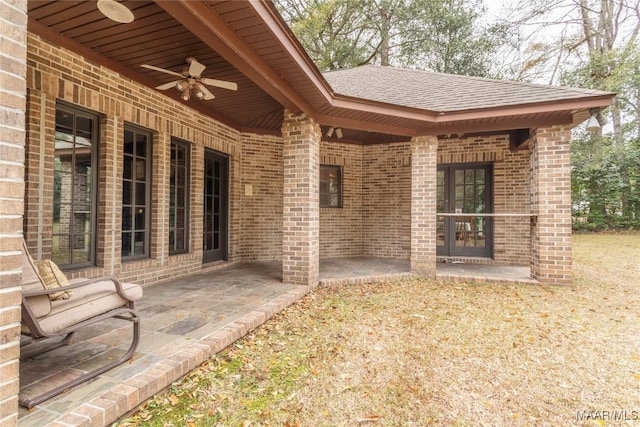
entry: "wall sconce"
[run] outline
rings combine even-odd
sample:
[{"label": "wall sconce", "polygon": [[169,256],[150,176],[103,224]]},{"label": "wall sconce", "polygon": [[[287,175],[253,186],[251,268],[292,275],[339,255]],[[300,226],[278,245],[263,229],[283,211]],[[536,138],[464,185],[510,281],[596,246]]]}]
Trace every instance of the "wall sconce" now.
[{"label": "wall sconce", "polygon": [[344,136],[343,135],[341,128],[337,128],[335,131],[335,133],[338,139],[340,139]]},{"label": "wall sconce", "polygon": [[586,129],[588,132],[592,133],[596,133],[600,131],[601,127],[599,122],[597,116],[599,112],[598,110],[591,110],[590,112],[590,116],[587,122]]},{"label": "wall sconce", "polygon": [[330,127],[327,131],[326,136],[330,138],[333,134],[335,129],[332,127]]}]

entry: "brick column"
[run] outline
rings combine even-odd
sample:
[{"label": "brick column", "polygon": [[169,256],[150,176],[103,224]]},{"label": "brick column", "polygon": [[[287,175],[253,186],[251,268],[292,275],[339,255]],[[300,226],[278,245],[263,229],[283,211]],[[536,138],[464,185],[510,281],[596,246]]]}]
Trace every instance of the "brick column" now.
[{"label": "brick column", "polygon": [[24,156],[26,95],[26,72],[27,0],[0,0],[0,14],[3,18],[0,28],[3,35],[2,47],[3,65],[0,69],[0,141],[1,146],[0,151],[0,269],[3,273],[0,277],[0,426],[17,426],[17,418],[19,383],[20,319],[22,247],[24,200]]},{"label": "brick column", "polygon": [[533,278],[545,284],[568,285],[572,280],[571,227],[571,180],[570,147],[571,132],[570,127],[555,126],[535,130],[530,143],[531,198],[532,214],[537,216],[532,220],[531,240],[531,273]]},{"label": "brick column", "polygon": [[436,274],[436,193],[437,159],[438,140],[436,136],[422,136],[412,138],[411,145],[411,273],[433,278]]},{"label": "brick column", "polygon": [[305,115],[297,115],[286,111],[282,127],[283,143],[283,246],[282,265],[283,283],[314,286],[319,282],[319,145],[321,134],[319,125]]}]

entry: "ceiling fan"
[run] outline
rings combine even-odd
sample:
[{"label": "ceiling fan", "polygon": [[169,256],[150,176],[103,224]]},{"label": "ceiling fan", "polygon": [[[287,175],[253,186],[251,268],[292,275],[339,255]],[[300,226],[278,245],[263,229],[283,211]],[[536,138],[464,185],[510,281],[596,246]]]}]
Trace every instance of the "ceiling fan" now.
[{"label": "ceiling fan", "polygon": [[141,67],[161,72],[178,77],[180,79],[155,87],[159,90],[166,90],[174,87],[180,93],[183,100],[188,101],[193,91],[197,99],[210,100],[216,98],[205,85],[222,88],[235,91],[237,88],[237,83],[202,77],[201,74],[205,70],[206,66],[200,63],[194,57],[187,57],[186,61],[189,67],[185,67],[181,73],[142,63]]}]

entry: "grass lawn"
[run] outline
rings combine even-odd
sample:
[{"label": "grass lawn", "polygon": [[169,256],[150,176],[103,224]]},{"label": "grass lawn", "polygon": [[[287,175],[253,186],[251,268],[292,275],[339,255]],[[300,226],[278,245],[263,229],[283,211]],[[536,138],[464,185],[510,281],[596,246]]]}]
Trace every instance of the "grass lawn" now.
[{"label": "grass lawn", "polygon": [[479,284],[417,280],[318,289],[200,367],[170,389],[144,404],[136,415],[118,423],[122,426],[428,426],[505,426],[640,425],[640,234],[574,236],[574,279],[572,287],[548,287],[529,285]]}]

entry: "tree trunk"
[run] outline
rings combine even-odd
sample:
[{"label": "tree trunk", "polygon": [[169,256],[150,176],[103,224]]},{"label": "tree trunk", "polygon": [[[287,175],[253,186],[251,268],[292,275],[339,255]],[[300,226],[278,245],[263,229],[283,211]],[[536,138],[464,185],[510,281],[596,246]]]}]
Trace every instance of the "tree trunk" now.
[{"label": "tree trunk", "polygon": [[390,64],[389,55],[390,45],[389,10],[388,5],[386,1],[382,1],[380,7],[380,18],[381,22],[380,31],[381,42],[380,47],[380,60],[382,66],[389,66]]}]

